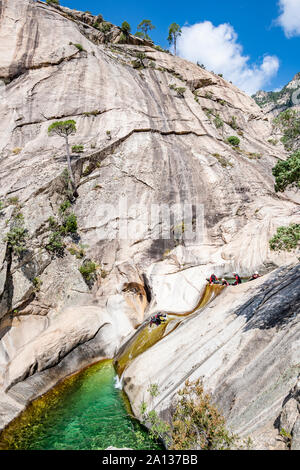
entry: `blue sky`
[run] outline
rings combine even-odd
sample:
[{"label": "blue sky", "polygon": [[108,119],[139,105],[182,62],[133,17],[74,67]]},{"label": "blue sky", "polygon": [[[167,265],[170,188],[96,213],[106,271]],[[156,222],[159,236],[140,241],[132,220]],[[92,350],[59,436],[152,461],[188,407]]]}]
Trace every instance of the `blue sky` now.
[{"label": "blue sky", "polygon": [[[250,94],[256,88],[272,90],[287,84],[300,69],[299,57],[300,43],[300,0],[188,0],[184,2],[177,0],[146,0],[142,1],[122,0],[61,0],[61,5],[95,14],[101,13],[106,20],[120,26],[124,20],[129,22],[135,34],[137,24],[143,19],[150,19],[157,28],[150,33],[154,42],[165,48],[169,47],[167,39],[169,25],[174,21],[184,27],[184,33],[178,48],[178,54],[194,61],[198,60],[206,65],[208,70],[213,70],[218,73],[223,72],[225,77],[231,80]],[[282,13],[281,24],[277,20]]]}]

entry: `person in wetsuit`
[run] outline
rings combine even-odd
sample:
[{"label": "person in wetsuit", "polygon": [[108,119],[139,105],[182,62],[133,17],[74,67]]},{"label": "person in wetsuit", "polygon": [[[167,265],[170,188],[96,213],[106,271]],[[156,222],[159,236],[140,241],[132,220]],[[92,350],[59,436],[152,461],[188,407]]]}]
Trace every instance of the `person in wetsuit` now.
[{"label": "person in wetsuit", "polygon": [[248,280],[250,281],[255,280],[261,277],[257,271],[251,276],[252,277]]},{"label": "person in wetsuit", "polygon": [[218,283],[219,280],[218,279],[215,274],[212,274],[209,279],[210,286],[211,285]]},{"label": "person in wetsuit", "polygon": [[237,274],[239,273],[234,272],[233,275],[235,279],[235,282],[231,285],[238,285],[242,283],[242,281],[239,275]]},{"label": "person in wetsuit", "polygon": [[153,323],[154,324],[158,326],[165,321],[166,321],[166,314],[163,314],[159,313],[151,317],[149,325],[150,325],[151,328]]},{"label": "person in wetsuit", "polygon": [[225,286],[229,286],[229,285],[228,281],[224,278],[222,280],[222,285]]}]

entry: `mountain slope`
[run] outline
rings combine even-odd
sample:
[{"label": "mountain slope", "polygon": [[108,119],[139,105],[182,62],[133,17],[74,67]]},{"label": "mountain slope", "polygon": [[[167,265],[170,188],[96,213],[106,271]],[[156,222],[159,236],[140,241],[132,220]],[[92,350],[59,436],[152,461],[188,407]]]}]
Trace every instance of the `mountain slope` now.
[{"label": "mountain slope", "polygon": [[273,92],[258,91],[253,97],[256,102],[263,110],[266,114],[270,114],[272,116],[276,116],[287,109],[291,108],[296,110],[300,110],[300,73],[299,71],[290,82],[279,91]]}]

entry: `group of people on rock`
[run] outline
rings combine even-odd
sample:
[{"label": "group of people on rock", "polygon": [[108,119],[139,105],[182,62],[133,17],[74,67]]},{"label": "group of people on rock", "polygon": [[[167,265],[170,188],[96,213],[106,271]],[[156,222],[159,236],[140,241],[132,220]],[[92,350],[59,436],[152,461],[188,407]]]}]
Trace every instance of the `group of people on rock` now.
[{"label": "group of people on rock", "polygon": [[[238,273],[234,271],[233,275],[234,279],[234,282],[230,284],[224,277],[220,281],[218,278],[215,274],[212,274],[209,279],[207,279],[210,285],[219,284],[219,285],[228,286],[234,286],[238,285],[242,283],[242,281]],[[167,314],[163,313],[157,313],[150,318],[149,324],[150,328],[154,325],[159,326],[167,321]],[[249,279],[249,281],[251,281],[257,279],[262,276],[257,272],[256,271]]]},{"label": "group of people on rock", "polygon": [[[228,286],[233,285],[235,286],[240,284],[243,282],[242,281],[238,273],[237,272],[233,272],[234,282],[230,284],[225,278],[222,278],[220,281],[215,274],[212,274],[209,279],[207,279],[210,285],[216,284],[220,284],[224,286]],[[260,277],[261,277],[259,273],[256,271],[249,279],[249,281],[251,281],[259,278]]]},{"label": "group of people on rock", "polygon": [[162,323],[166,322],[167,318],[167,316],[166,314],[158,313],[154,315],[150,318],[149,326],[152,327],[153,323],[154,324],[157,326],[161,325]]}]

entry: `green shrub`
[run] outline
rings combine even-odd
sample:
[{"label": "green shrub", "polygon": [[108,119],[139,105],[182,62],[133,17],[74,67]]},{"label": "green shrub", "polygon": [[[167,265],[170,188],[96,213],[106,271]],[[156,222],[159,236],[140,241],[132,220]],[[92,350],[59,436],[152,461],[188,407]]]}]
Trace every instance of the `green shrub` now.
[{"label": "green shrub", "polygon": [[76,233],[77,231],[78,226],[77,225],[77,219],[75,214],[73,213],[71,213],[64,218],[63,223],[60,228],[60,233],[63,235],[67,235],[72,233]]},{"label": "green shrub", "polygon": [[85,251],[86,245],[79,244],[78,246],[74,244],[67,248],[71,255],[75,256],[77,259],[81,259],[84,258],[85,254]]},{"label": "green shrub", "polygon": [[228,136],[227,142],[234,147],[238,147],[240,143],[240,139],[238,137],[234,136],[230,136],[229,138]]},{"label": "green shrub", "polygon": [[24,218],[22,213],[16,209],[14,210],[13,217],[10,231],[6,235],[3,240],[3,241],[7,243],[8,247],[12,250],[13,253],[19,256],[25,251],[26,247],[26,240],[28,236],[28,230],[24,226]]},{"label": "green shrub", "polygon": [[82,153],[84,150],[84,146],[82,145],[73,145],[72,148],[72,152],[78,153]]},{"label": "green shrub", "polygon": [[35,277],[32,282],[33,282],[34,287],[36,292],[39,292],[41,287],[42,283],[41,279],[37,277]]},{"label": "green shrub", "polygon": [[224,125],[224,123],[219,114],[216,114],[214,121],[214,123],[216,127],[217,129],[218,127],[218,129],[223,127]]},{"label": "green shrub", "polygon": [[205,113],[208,118],[210,119],[213,115],[213,109],[205,109]]},{"label": "green shrub", "polygon": [[272,170],[273,175],[275,178],[275,192],[281,192],[285,191],[289,187],[295,187],[300,188],[300,150],[291,155],[286,161],[279,161],[276,165]]},{"label": "green shrub", "polygon": [[137,60],[132,62],[134,63],[133,64],[134,68],[145,68],[144,61],[146,58],[146,57],[145,53],[141,52],[137,52],[136,55]]},{"label": "green shrub", "polygon": [[52,216],[51,215],[48,219],[49,227],[50,230],[54,230],[58,227],[58,223],[56,219]]},{"label": "green shrub", "polygon": [[60,256],[62,256],[64,252],[64,246],[61,234],[59,232],[55,231],[50,235],[48,244],[45,247],[47,251],[51,252]]},{"label": "green shrub", "polygon": [[81,44],[74,44],[73,42],[73,44],[80,52],[85,51],[85,50]]},{"label": "green shrub", "polygon": [[297,140],[300,136],[300,114],[296,111],[292,109],[288,109],[281,113],[278,117],[274,119],[273,123],[275,127],[279,129],[283,132],[283,136],[281,140],[287,150],[292,150]]},{"label": "green shrub", "polygon": [[211,395],[204,393],[202,382],[198,380],[194,382],[187,381],[184,388],[178,392],[179,398],[172,419],[172,440],[171,449],[178,450],[191,450],[195,449],[208,450],[222,450],[234,448],[238,442],[237,436],[229,432],[226,428],[224,419],[215,406],[211,404]]},{"label": "green shrub", "polygon": [[282,226],[277,229],[277,232],[269,242],[271,250],[278,251],[291,251],[299,247],[300,233],[300,224],[292,224],[288,226]]},{"label": "green shrub", "polygon": [[186,90],[186,88],[182,87],[177,87],[173,89],[177,92],[177,96],[181,98],[185,97],[184,96],[184,94]]},{"label": "green shrub", "polygon": [[112,27],[111,23],[106,22],[102,22],[99,28],[100,31],[105,34],[109,32],[110,32],[110,31]]},{"label": "green shrub", "polygon": [[[71,206],[71,204],[69,200],[64,201],[60,206],[59,209],[59,214],[61,215],[65,213]],[[53,220],[51,221],[56,220],[52,217],[51,217],[48,219],[50,223],[50,218]]]},{"label": "green shrub", "polygon": [[80,272],[88,286],[91,287],[91,286],[95,280],[96,277],[97,265],[93,262],[89,260],[86,260],[79,269]]},{"label": "green shrub", "polygon": [[127,35],[131,32],[131,29],[130,24],[126,21],[124,21],[121,26],[121,29],[124,34]]},{"label": "green shrub", "polygon": [[59,5],[59,3],[60,5],[59,0],[46,0],[46,3],[49,5],[53,4],[55,5]]},{"label": "green shrub", "polygon": [[19,224],[11,228],[11,229],[6,235],[4,238],[4,242],[6,242],[8,246],[13,252],[19,256],[20,256],[25,249],[26,247],[26,239],[28,235],[27,231],[24,227],[23,224]]},{"label": "green shrub", "polygon": [[[168,448],[170,441],[170,437],[171,427],[165,421],[160,418],[155,410],[148,411],[147,403],[142,402],[140,406],[140,411],[142,419],[142,423],[149,428],[149,434],[151,439],[155,442],[159,440],[163,440]],[[152,397],[157,396],[156,394],[152,395],[150,389],[147,389]],[[154,385],[150,385],[150,387]],[[158,388],[157,391],[158,394]]]},{"label": "green shrub", "polygon": [[205,98],[208,99],[212,99],[213,97],[213,96],[212,92],[205,92]]}]

